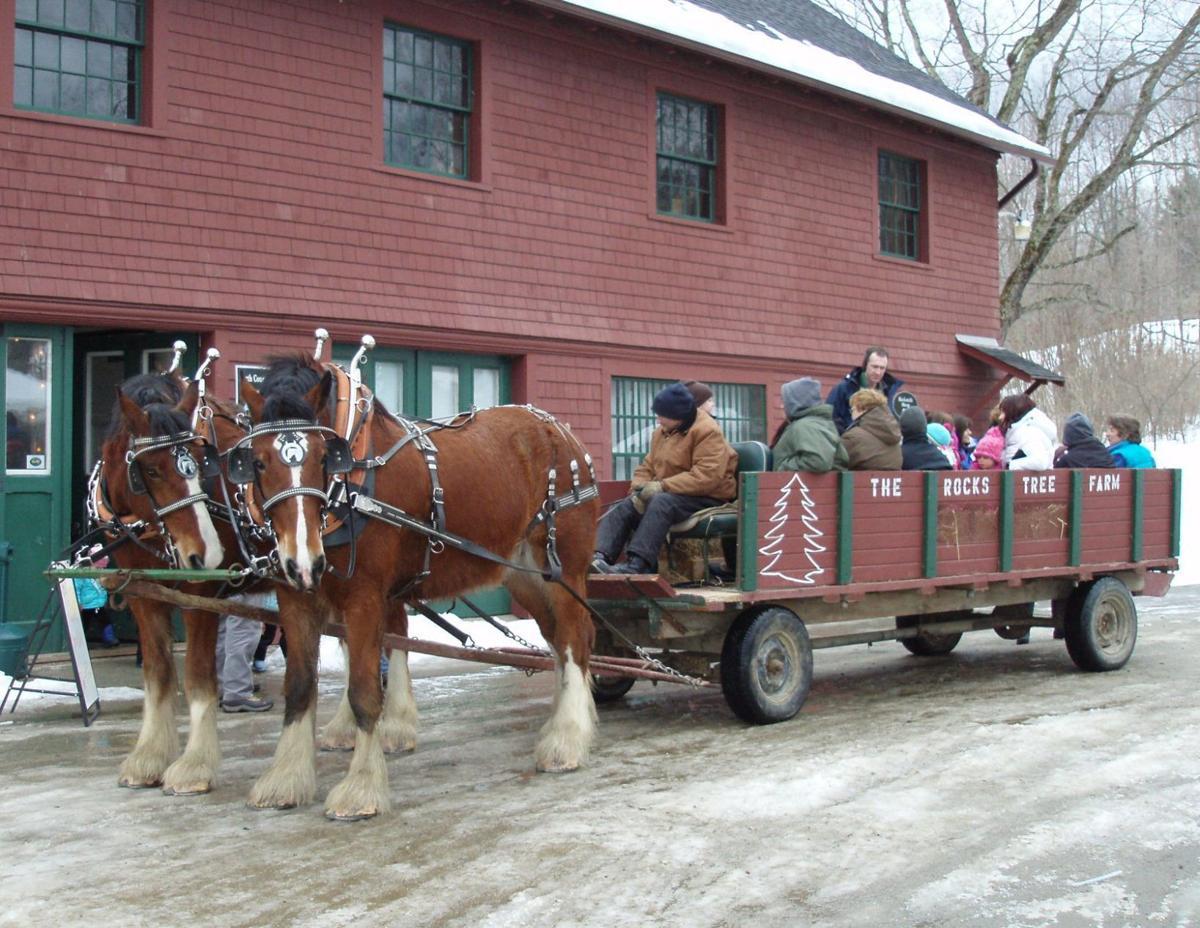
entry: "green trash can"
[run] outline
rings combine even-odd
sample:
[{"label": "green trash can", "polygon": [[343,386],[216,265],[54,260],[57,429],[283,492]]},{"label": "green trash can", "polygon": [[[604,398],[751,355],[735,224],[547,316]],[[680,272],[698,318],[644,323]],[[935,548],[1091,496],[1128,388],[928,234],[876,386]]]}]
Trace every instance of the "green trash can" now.
[{"label": "green trash can", "polygon": [[14,678],[25,675],[27,655],[28,634],[15,626],[6,623],[7,613],[8,572],[13,550],[9,542],[0,542],[0,611],[0,672]]}]

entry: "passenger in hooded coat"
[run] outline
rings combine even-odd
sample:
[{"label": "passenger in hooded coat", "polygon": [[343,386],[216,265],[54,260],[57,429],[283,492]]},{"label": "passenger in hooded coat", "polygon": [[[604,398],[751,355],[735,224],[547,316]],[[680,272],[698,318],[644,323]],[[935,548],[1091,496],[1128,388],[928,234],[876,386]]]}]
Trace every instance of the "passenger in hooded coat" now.
[{"label": "passenger in hooded coat", "polygon": [[1086,415],[1078,411],[1067,418],[1063,431],[1064,444],[1056,453],[1054,463],[1055,468],[1112,468],[1116,465],[1112,455],[1095,434],[1093,425]]},{"label": "passenger in hooded coat", "polygon": [[900,431],[895,418],[889,410],[887,397],[878,390],[864,389],[853,394],[848,401],[852,419],[851,425],[842,434],[842,441],[847,453],[851,470],[901,470]]},{"label": "passenger in hooded coat", "polygon": [[824,473],[834,469],[845,470],[849,467],[849,459],[834,423],[832,406],[821,402],[821,384],[813,377],[804,377],[781,385],[781,396],[788,423],[773,448],[773,469],[777,471],[802,471],[816,473]]},{"label": "passenger in hooded coat", "polygon": [[949,460],[928,436],[926,413],[917,405],[906,410],[900,418],[902,470],[951,470],[952,466]]}]

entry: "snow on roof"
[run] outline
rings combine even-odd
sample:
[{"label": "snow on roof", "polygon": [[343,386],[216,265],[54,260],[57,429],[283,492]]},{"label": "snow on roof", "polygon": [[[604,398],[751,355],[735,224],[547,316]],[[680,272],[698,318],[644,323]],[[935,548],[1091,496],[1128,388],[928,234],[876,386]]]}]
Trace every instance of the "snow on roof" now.
[{"label": "snow on roof", "polygon": [[865,101],[877,107],[896,112],[995,150],[1050,161],[1049,150],[1013,131],[841,21],[805,0],[618,0],[532,0],[537,4],[599,20],[620,28],[638,27],[638,31],[678,44],[691,45],[777,74],[782,73],[835,94]]}]

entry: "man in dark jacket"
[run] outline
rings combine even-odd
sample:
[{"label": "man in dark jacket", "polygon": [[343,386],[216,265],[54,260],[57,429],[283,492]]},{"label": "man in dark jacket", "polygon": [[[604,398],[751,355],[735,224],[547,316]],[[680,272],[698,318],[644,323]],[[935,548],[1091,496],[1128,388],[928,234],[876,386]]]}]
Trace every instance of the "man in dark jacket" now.
[{"label": "man in dark jacket", "polygon": [[952,466],[949,460],[929,438],[925,413],[920,407],[914,406],[905,411],[900,418],[900,429],[902,438],[901,449],[903,460],[902,470],[951,470]]},{"label": "man in dark jacket", "polygon": [[1062,432],[1064,444],[1055,455],[1054,468],[1111,468],[1117,465],[1109,450],[1094,433],[1094,428],[1090,420],[1081,411],[1068,416]]},{"label": "man in dark jacket", "polygon": [[812,377],[805,377],[782,384],[781,397],[788,423],[773,448],[774,460],[773,469],[777,471],[802,471],[823,474],[833,469],[847,470],[849,461],[832,419],[832,408],[827,404],[821,402],[820,382]]},{"label": "man in dark jacket", "polygon": [[[696,406],[693,395],[682,382],[666,386],[654,397],[653,406],[659,425],[652,436],[650,452],[632,475],[630,496],[618,503],[600,520],[592,569],[595,573],[657,574],[657,556],[671,526],[700,510],[721,505],[736,497],[737,454],[727,442],[717,421]],[[612,566],[624,549],[628,556],[624,563]]]},{"label": "man in dark jacket", "polygon": [[887,397],[889,409],[896,394],[904,383],[888,373],[889,356],[885,347],[873,346],[868,348],[864,354],[862,365],[851,370],[830,392],[825,401],[833,407],[833,418],[839,432],[845,432],[852,420],[849,402],[850,397],[860,389],[866,388],[879,390]]}]

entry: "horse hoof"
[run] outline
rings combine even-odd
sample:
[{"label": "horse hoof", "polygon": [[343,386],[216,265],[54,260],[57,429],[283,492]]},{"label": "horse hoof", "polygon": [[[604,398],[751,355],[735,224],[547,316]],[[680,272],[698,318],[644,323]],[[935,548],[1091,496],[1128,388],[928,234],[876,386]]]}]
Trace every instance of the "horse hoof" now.
[{"label": "horse hoof", "polygon": [[415,752],[416,744],[415,740],[397,742],[390,745],[385,743],[383,747],[384,753],[388,755],[406,754]]},{"label": "horse hoof", "polygon": [[326,810],[325,815],[328,820],[338,822],[353,822],[366,820],[375,817],[379,814],[379,809],[367,810],[341,812],[334,810]]},{"label": "horse hoof", "polygon": [[141,780],[123,777],[119,779],[118,786],[121,788],[131,789],[135,790],[156,788],[162,786],[162,778]]},{"label": "horse hoof", "polygon": [[322,740],[318,745],[318,749],[325,752],[349,752],[354,750],[354,741],[352,737],[348,742],[337,740]]},{"label": "horse hoof", "polygon": [[196,783],[171,786],[164,786],[162,790],[163,795],[183,797],[201,795],[206,794],[212,791],[212,787],[211,783]]},{"label": "horse hoof", "polygon": [[247,799],[246,806],[249,810],[260,811],[285,811],[299,807],[297,802],[263,803],[259,804]]},{"label": "horse hoof", "polygon": [[537,771],[545,773],[568,773],[578,771],[581,765],[578,762],[574,763],[561,762],[545,763],[539,762],[537,765]]}]

